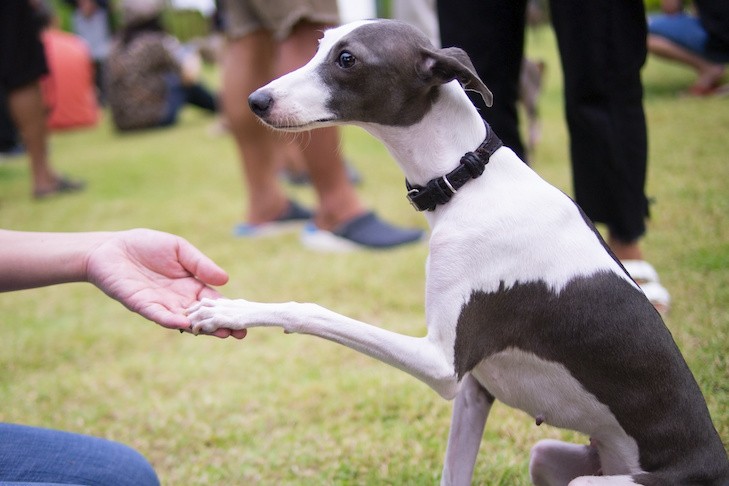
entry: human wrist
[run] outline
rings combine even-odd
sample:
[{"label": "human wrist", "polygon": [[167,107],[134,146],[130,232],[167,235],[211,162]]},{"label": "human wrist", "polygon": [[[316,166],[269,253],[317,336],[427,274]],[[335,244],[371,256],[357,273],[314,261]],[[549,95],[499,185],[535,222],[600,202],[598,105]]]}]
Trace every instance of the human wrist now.
[{"label": "human wrist", "polygon": [[89,268],[89,261],[95,250],[111,238],[111,233],[97,232],[81,232],[77,233],[39,233],[38,251],[54,260],[47,263],[49,270],[49,280],[48,285],[53,284],[71,282],[81,282],[90,281]]},{"label": "human wrist", "polygon": [[72,271],[76,281],[82,281],[96,284],[94,272],[98,264],[95,259],[100,248],[112,241],[117,233],[113,232],[90,232],[88,233],[80,233],[76,236],[81,240],[76,242],[78,245],[76,249],[79,252],[75,255],[75,259]]}]

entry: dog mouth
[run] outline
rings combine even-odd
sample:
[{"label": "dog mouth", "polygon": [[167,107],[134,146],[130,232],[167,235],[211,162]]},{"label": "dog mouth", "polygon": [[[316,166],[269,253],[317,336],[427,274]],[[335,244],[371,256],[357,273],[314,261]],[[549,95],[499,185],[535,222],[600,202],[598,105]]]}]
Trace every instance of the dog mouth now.
[{"label": "dog mouth", "polygon": [[283,121],[279,122],[275,121],[262,119],[265,124],[277,130],[294,132],[310,130],[310,129],[319,128],[332,125],[336,120],[333,118],[324,118],[300,123],[294,123]]}]

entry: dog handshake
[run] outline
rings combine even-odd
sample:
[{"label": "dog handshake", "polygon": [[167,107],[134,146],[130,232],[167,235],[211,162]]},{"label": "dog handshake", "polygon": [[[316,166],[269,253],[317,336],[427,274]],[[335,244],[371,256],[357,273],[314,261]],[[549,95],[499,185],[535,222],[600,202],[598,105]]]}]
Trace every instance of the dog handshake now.
[{"label": "dog handshake", "polygon": [[545,181],[500,142],[469,100],[464,90],[476,90],[490,106],[493,96],[476,74],[466,53],[458,48],[435,49],[418,29],[396,21],[378,20],[349,24],[326,31],[311,62],[255,91],[247,101],[257,117],[276,130],[301,131],[324,126],[350,124],[364,128],[384,143],[406,175],[409,201],[425,215],[431,230],[426,287],[426,336],[405,336],[341,315],[312,303],[259,303],[240,300],[204,299],[189,310],[193,333],[210,333],[219,328],[281,327],[287,332],[313,335],[339,343],[400,369],[425,382],[444,398],[455,400],[441,484],[469,485],[487,416],[495,399],[530,414],[538,422],[581,432],[590,438],[588,446],[549,440],[538,442],[531,451],[530,476],[536,485],[729,485],[729,461],[700,389],[661,317],[606,245],[592,224],[571,199]]}]

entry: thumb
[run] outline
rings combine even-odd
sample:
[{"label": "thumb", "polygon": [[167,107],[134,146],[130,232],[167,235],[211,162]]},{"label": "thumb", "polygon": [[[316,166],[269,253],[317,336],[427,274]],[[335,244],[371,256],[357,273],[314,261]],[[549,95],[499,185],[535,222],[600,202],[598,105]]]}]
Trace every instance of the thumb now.
[{"label": "thumb", "polygon": [[208,285],[218,286],[226,284],[229,278],[228,274],[208,257],[188,242],[181,238],[178,253],[178,258],[181,265],[190,273],[202,282]]}]

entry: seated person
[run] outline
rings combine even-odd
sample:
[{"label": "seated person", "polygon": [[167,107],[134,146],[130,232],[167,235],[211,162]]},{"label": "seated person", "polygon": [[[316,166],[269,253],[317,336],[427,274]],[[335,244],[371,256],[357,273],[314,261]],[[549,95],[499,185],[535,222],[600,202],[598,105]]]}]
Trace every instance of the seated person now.
[{"label": "seated person", "polygon": [[41,78],[41,87],[44,101],[48,108],[48,125],[52,130],[94,126],[98,122],[100,114],[94,84],[94,70],[90,51],[85,41],[77,35],[62,31],[58,26],[58,18],[51,9],[44,9],[38,13],[44,26],[41,37],[50,74]]},{"label": "seated person", "polygon": [[689,94],[700,96],[715,94],[720,89],[725,69],[725,64],[729,62],[729,3],[725,0],[695,0],[696,14],[684,12],[682,0],[661,0],[661,6],[664,13],[649,17],[648,26],[648,47],[650,52],[659,56],[689,65],[697,71],[697,80],[688,90]]},{"label": "seated person", "polygon": [[212,113],[217,111],[216,99],[204,86],[195,80],[199,70],[199,65],[173,36],[165,32],[161,24],[161,15],[165,4],[164,0],[122,0],[123,27],[113,43],[107,62],[107,95],[114,125],[122,131],[173,125],[177,120],[179,110],[187,103],[192,104]]}]

